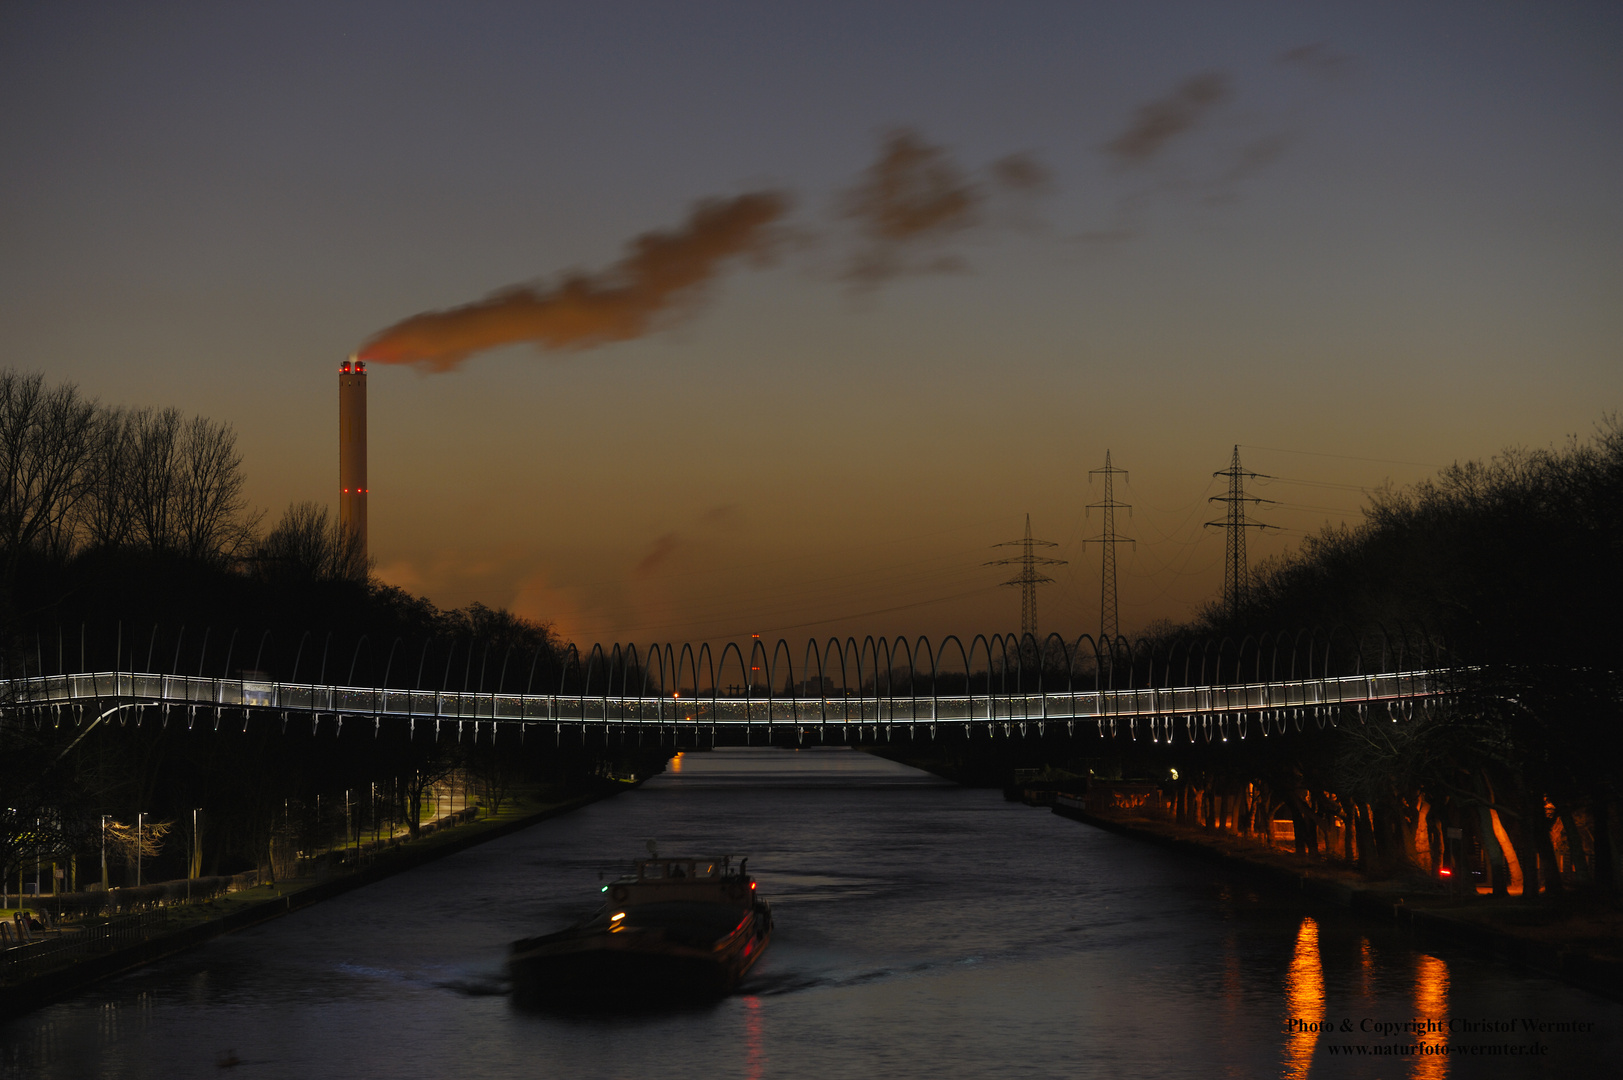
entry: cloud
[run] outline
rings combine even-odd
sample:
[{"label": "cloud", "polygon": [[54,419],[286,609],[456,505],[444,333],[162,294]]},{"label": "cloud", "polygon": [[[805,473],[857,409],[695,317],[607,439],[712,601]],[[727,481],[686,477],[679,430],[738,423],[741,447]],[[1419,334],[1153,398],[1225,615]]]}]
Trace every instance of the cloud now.
[{"label": "cloud", "polygon": [[652,231],[635,238],[624,258],[601,274],[573,273],[551,288],[517,286],[461,307],[415,315],[372,336],[358,352],[365,361],[416,365],[435,372],[454,370],[473,353],[517,342],[531,342],[545,350],[581,350],[642,337],[654,328],[657,318],[684,304],[693,304],[728,261],[739,256],[767,256],[774,240],[773,228],[790,209],[787,194],[769,190],[698,202],[684,225],[675,231]]},{"label": "cloud", "polygon": [[571,592],[555,587],[546,571],[538,571],[522,576],[514,589],[508,608],[514,615],[551,625],[559,641],[577,641],[580,629],[587,620],[578,597]]},{"label": "cloud", "polygon": [[989,169],[990,174],[995,183],[1008,190],[1022,194],[1040,194],[1052,189],[1053,179],[1051,171],[1030,152],[1022,152],[1008,155],[993,162]]},{"label": "cloud", "polygon": [[374,576],[385,584],[396,587],[413,594],[421,594],[424,587],[424,577],[413,561],[401,559],[389,563],[377,565],[374,570]]},{"label": "cloud", "polygon": [[1350,73],[1354,65],[1352,57],[1336,51],[1325,42],[1316,42],[1295,47],[1280,54],[1277,60],[1282,64],[1293,67],[1313,75],[1325,78],[1338,78]]},{"label": "cloud", "polygon": [[[636,563],[631,572],[631,578],[644,579],[652,576],[664,566],[677,551],[690,546],[692,538],[672,529],[655,538],[645,555]],[[727,503],[708,508],[699,515],[698,522],[706,530],[723,533],[736,532],[742,522],[742,513],[737,503]]]},{"label": "cloud", "polygon": [[734,530],[740,523],[742,514],[738,503],[727,503],[712,507],[703,512],[700,518],[701,523],[709,527],[722,530]]},{"label": "cloud", "polygon": [[1215,179],[1206,198],[1207,203],[1215,205],[1234,201],[1236,197],[1235,185],[1271,164],[1284,154],[1296,140],[1296,136],[1289,132],[1276,132],[1253,140],[1241,146],[1228,167]]},{"label": "cloud", "polygon": [[1140,106],[1128,127],[1105,146],[1105,150],[1124,165],[1143,165],[1160,152],[1167,143],[1199,125],[1214,107],[1226,100],[1231,94],[1228,77],[1220,72],[1207,72],[1190,77],[1170,95]]},{"label": "cloud", "polygon": [[649,576],[659,569],[683,543],[676,531],[667,532],[656,538],[647,554],[634,566],[632,573],[633,578],[641,578]]},{"label": "cloud", "polygon": [[962,267],[960,261],[950,255],[926,254],[943,240],[979,223],[985,195],[953,161],[944,148],[929,144],[911,129],[901,128],[888,132],[878,157],[867,169],[858,184],[843,195],[842,213],[859,227],[864,246],[855,254],[844,276],[856,285],[871,286],[904,273],[953,271]]}]

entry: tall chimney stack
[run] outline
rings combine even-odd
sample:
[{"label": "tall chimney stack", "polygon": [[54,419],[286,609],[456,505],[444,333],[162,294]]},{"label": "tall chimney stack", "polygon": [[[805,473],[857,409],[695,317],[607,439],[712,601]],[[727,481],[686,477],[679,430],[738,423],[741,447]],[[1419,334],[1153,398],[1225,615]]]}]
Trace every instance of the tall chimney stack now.
[{"label": "tall chimney stack", "polygon": [[341,526],[355,533],[359,540],[361,558],[368,558],[367,507],[368,484],[367,477],[367,415],[366,402],[367,374],[364,362],[353,356],[341,365],[339,388],[339,453],[340,487],[339,519]]}]

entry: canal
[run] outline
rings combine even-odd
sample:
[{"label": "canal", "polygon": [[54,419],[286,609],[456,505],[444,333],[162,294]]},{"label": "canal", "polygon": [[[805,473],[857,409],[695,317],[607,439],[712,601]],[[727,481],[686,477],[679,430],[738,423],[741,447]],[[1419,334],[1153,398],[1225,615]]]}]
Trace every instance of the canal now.
[{"label": "canal", "polygon": [[[1430,1077],[1608,1075],[1623,1053],[1623,1006],[1541,977],[1522,976],[1464,951],[1416,951],[1398,930],[1256,889],[1218,869],[851,750],[734,750],[684,754],[642,788],[201,948],[0,1025],[0,1076],[69,1080],[207,1077],[1105,1077]],[[508,941],[563,925],[594,904],[601,881],[621,871],[654,838],[662,853],[746,853],[778,918],[775,942],[740,994],[709,1008],[672,1014],[576,1015],[518,1010],[506,996],[501,967]],[[1419,1028],[1386,1036],[1373,1025]]]}]

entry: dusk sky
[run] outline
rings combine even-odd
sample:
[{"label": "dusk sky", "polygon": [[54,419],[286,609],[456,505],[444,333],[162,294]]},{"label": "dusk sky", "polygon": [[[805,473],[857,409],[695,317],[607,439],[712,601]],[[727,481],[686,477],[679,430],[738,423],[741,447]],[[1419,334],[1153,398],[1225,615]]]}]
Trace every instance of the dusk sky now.
[{"label": "dusk sky", "polygon": [[255,504],[271,524],[291,501],[337,502],[337,364],[365,346],[370,356],[370,541],[380,577],[451,607],[476,600],[547,621],[576,642],[1018,630],[1021,598],[987,562],[1031,520],[1067,563],[1039,596],[1041,629],[1071,635],[1099,629],[1099,502],[1105,450],[1130,476],[1119,482],[1122,628],[1190,616],[1221,589],[1220,479],[1236,443],[1277,532],[1249,538],[1252,565],[1331,522],[1358,522],[1367,489],[1411,483],[1450,462],[1585,436],[1623,401],[1623,14],[1617,3],[1275,3],[5,4],[0,20],[0,364],[66,381],[113,405],[172,405],[234,424]]}]

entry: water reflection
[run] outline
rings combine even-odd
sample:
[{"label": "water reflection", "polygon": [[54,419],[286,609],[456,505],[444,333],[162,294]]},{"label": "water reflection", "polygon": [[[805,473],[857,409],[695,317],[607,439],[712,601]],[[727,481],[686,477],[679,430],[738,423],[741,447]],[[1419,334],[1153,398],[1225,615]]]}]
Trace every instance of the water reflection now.
[{"label": "water reflection", "polygon": [[1286,1080],[1306,1080],[1318,1039],[1317,1029],[1325,1014],[1325,989],[1319,949],[1319,926],[1311,916],[1302,919],[1298,932],[1293,958],[1285,980],[1287,1031],[1282,1073]]},{"label": "water reflection", "polygon": [[1245,1028],[1246,1000],[1240,945],[1236,933],[1230,932],[1224,936],[1224,947],[1221,994],[1224,1005],[1224,1051],[1229,1064],[1224,1074],[1236,1080],[1245,1080],[1249,1075],[1243,1062],[1244,1056],[1241,1033]]},{"label": "water reflection", "polygon": [[[1553,1042],[1547,1075],[1612,1075],[1623,1056],[1623,1006],[1448,951],[1449,964],[1415,954],[1401,932],[1325,908],[1306,919],[1299,897],[1242,886],[1207,865],[975,790],[961,789],[861,752],[756,750],[687,753],[671,771],[617,797],[200,947],[20,1018],[0,1017],[0,1080],[151,1080],[225,1076],[235,1047],[234,1077],[471,1076],[523,1080],[545,1075],[810,1080],[846,1075],[971,1080],[1000,1075],[1199,1078],[1324,1075],[1347,1080],[1443,1075],[1446,1059],[1331,1061],[1334,1044],[1420,1042],[1414,1034],[1365,1035],[1356,1021],[1523,1015],[1594,1021],[1593,1033]],[[773,942],[743,994],[702,1010],[602,1016],[514,1009],[500,991],[508,941],[562,927],[593,905],[603,884],[654,835],[666,851],[747,851],[780,915]],[[1529,1074],[1470,1061],[1448,1074]],[[1301,1032],[1302,1025],[1334,1022],[1336,1034]]]},{"label": "water reflection", "polygon": [[1376,960],[1372,943],[1367,936],[1361,936],[1360,941],[1360,962],[1359,966],[1360,982],[1360,996],[1367,1012],[1375,1004]]},{"label": "water reflection", "polygon": [[[1449,972],[1447,964],[1438,957],[1419,954],[1416,958],[1415,1015],[1417,1019],[1443,1021],[1448,1015]],[[1414,1057],[1412,1076],[1419,1080],[1440,1080],[1447,1075],[1448,1059],[1446,1055],[1426,1052],[1426,1047],[1441,1047],[1447,1044],[1447,1031],[1427,1031],[1419,1034],[1417,1041],[1422,1051]]]},{"label": "water reflection", "polygon": [[761,1002],[759,996],[751,995],[743,999],[744,1011],[744,1028],[745,1072],[746,1080],[760,1080],[765,1074],[766,1057],[763,1045],[762,1031]]}]

